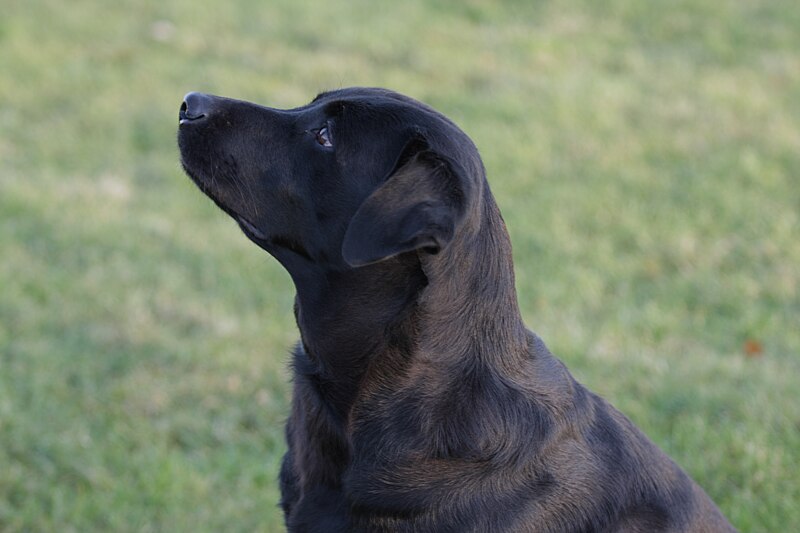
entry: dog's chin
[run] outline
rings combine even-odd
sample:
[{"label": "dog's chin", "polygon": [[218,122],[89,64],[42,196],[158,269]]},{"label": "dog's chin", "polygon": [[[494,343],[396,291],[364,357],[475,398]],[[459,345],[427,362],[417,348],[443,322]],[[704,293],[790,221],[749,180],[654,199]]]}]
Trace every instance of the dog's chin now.
[{"label": "dog's chin", "polygon": [[198,172],[189,165],[184,157],[182,157],[180,162],[185,173],[200,190],[204,194],[214,201],[221,209],[230,214],[230,212],[219,200],[212,189],[209,185],[209,181],[205,179],[202,172]]}]

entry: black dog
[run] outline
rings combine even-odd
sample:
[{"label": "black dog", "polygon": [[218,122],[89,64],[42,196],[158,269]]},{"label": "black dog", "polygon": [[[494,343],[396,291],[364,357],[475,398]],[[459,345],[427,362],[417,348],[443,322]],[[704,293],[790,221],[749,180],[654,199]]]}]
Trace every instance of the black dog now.
[{"label": "black dog", "polygon": [[295,312],[302,340],[294,352],[294,402],[286,430],[288,446],[280,478],[283,510],[289,531],[552,532],[627,531],[734,531],[702,489],[612,406],[580,385],[521,320],[516,299],[509,237],[486,181],[482,162],[472,141],[450,120],[423,104],[387,90],[355,88],[321,94],[307,106],[285,111],[198,93],[188,93],[180,111],[179,143],[184,169],[206,195],[236,220],[249,238],[272,255],[289,271],[297,290]]}]

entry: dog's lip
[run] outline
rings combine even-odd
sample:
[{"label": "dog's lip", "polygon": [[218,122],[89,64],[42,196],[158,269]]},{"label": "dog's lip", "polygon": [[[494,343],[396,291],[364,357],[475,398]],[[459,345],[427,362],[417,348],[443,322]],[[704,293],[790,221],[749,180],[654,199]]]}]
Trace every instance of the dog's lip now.
[{"label": "dog's lip", "polygon": [[301,244],[289,237],[279,235],[268,237],[252,223],[242,216],[237,214],[235,218],[246,235],[257,244],[268,251],[273,250],[277,247],[287,250],[309,261],[313,260],[310,254]]},{"label": "dog's lip", "polygon": [[250,234],[256,238],[262,240],[267,241],[267,236],[252,223],[242,216],[240,215],[236,215],[237,222],[238,222],[245,232]]}]

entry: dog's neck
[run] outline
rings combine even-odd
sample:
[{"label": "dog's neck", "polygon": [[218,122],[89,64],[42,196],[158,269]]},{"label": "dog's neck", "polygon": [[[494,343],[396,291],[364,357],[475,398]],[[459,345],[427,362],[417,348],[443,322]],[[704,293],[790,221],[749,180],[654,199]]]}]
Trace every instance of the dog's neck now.
[{"label": "dog's neck", "polygon": [[[392,361],[392,369],[402,373],[403,363],[412,364],[417,355],[442,366],[467,358],[500,369],[513,369],[526,350],[528,337],[517,306],[510,242],[495,202],[489,197],[485,203],[479,228],[459,233],[451,244],[436,255],[411,253],[358,269],[336,272],[319,270],[301,279],[295,277],[297,296],[295,312],[313,378],[330,407],[346,421],[348,412],[364,383],[366,370],[390,352],[395,360],[401,352],[403,362]],[[478,338],[493,338],[490,352],[482,351]]]}]

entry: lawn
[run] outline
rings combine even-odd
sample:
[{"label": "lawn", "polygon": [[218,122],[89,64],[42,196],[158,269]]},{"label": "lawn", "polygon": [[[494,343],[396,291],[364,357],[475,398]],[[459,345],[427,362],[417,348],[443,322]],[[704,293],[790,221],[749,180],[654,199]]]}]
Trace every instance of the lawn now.
[{"label": "lawn", "polygon": [[582,382],[614,403],[694,476],[741,531],[786,531],[800,524],[800,3],[793,1],[483,1],[403,2],[276,0],[261,2],[4,0],[0,17],[0,531],[282,531],[276,476],[284,447],[282,429],[288,402],[287,352],[296,338],[291,281],[275,261],[247,241],[232,222],[197,191],[180,170],[175,140],[178,107],[185,92],[196,89],[283,107],[302,105],[321,90],[353,85],[385,86],[421,99],[449,115],[477,142],[512,237],[520,302],[526,320]]}]

